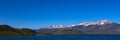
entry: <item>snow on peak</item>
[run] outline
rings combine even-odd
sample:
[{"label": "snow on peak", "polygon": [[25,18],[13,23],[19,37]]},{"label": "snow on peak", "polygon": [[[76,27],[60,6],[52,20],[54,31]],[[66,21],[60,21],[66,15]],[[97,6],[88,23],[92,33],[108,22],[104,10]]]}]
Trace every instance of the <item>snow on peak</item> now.
[{"label": "snow on peak", "polygon": [[[113,23],[108,21],[108,20],[101,20],[97,22],[86,22],[78,24],[79,25],[85,26],[94,25],[103,25]],[[53,26],[49,26],[47,27],[51,29],[56,28],[64,28],[66,27],[62,25],[51,25]],[[67,27],[72,27],[77,25],[71,25],[69,26],[65,26]]]},{"label": "snow on peak", "polygon": [[53,26],[49,26],[47,27],[51,29],[54,28],[64,28],[64,26],[62,25],[51,25]]},{"label": "snow on peak", "polygon": [[80,23],[79,25],[87,26],[92,25],[102,25],[111,23],[113,23],[108,21],[108,20],[100,20],[102,21],[94,22],[88,22]]},{"label": "snow on peak", "polygon": [[109,23],[113,23],[108,21],[108,20],[102,20],[98,22],[100,25],[108,24]]}]

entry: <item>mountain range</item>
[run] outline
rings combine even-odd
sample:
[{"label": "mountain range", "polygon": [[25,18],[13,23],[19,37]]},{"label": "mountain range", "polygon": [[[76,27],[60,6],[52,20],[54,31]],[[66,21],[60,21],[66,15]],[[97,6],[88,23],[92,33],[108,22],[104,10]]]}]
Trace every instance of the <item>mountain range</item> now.
[{"label": "mountain range", "polygon": [[3,35],[3,36],[6,35],[6,36],[11,35],[15,35],[16,36],[17,35],[24,36],[39,35],[44,35],[59,34],[120,34],[120,24],[113,22],[111,22],[107,20],[101,20],[97,22],[86,22],[74,25],[65,26],[63,25],[55,25],[49,26],[45,28],[34,29],[24,28],[19,29],[21,28],[14,28],[8,25],[0,25],[0,36]]},{"label": "mountain range", "polygon": [[40,33],[44,33],[57,34],[120,34],[120,24],[108,21],[109,20],[100,20],[102,21],[94,22],[86,22],[74,25],[66,26],[60,25],[56,26],[58,25],[49,26],[46,28],[37,29],[36,31]]}]

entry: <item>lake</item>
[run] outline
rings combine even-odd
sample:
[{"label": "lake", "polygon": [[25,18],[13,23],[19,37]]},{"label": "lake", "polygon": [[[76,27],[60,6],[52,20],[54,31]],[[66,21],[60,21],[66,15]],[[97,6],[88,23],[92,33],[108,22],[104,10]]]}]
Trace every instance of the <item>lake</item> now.
[{"label": "lake", "polygon": [[113,35],[48,35],[34,36],[0,36],[0,40],[120,40],[120,35],[115,34]]}]

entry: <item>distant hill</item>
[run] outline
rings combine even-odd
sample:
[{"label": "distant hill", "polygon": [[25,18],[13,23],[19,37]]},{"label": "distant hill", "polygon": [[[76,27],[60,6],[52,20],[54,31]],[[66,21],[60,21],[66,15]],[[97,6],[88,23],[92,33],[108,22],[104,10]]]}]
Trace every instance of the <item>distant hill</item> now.
[{"label": "distant hill", "polygon": [[16,30],[8,25],[0,25],[0,31],[16,31]]},{"label": "distant hill", "polygon": [[11,27],[8,25],[0,25],[0,36],[28,36],[35,35],[36,32],[34,30],[28,29],[27,28],[25,29],[26,28],[21,29]]}]

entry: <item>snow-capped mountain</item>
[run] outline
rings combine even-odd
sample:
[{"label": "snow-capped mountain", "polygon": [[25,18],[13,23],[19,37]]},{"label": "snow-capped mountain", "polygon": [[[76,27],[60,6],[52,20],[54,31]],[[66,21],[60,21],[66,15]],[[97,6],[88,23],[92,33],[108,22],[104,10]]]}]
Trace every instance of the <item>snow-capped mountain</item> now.
[{"label": "snow-capped mountain", "polygon": [[113,23],[107,20],[100,20],[102,21],[94,22],[84,22],[79,24],[67,26],[61,25],[56,25],[48,26],[47,28],[51,29],[58,28],[63,28],[67,27],[80,26],[84,26],[97,25],[104,25]]},{"label": "snow-capped mountain", "polygon": [[60,28],[64,28],[64,26],[62,25],[51,25],[53,26],[48,26],[49,29]]},{"label": "snow-capped mountain", "polygon": [[104,25],[113,23],[107,20],[101,20],[97,22],[85,22],[78,24],[67,26],[68,27],[79,26],[85,26],[96,25]]},{"label": "snow-capped mountain", "polygon": [[86,22],[78,24],[79,25],[87,26],[94,25],[103,25],[113,23],[108,21],[108,20],[100,20],[102,21],[94,22]]},{"label": "snow-capped mountain", "polygon": [[112,22],[111,22],[107,20],[100,20],[102,21],[94,22],[89,22],[80,24],[72,27],[74,29],[72,30],[81,31],[87,33],[100,33],[104,34],[102,33],[107,34],[105,33],[109,34],[107,33],[111,34],[115,33],[113,34],[120,33],[119,29],[120,31],[120,24],[119,24]]},{"label": "snow-capped mountain", "polygon": [[59,32],[78,32],[76,33],[80,32],[81,33],[82,32],[90,34],[90,33],[95,34],[99,34],[97,33],[104,34],[114,34],[119,33],[120,35],[120,24],[119,24],[112,22],[111,22],[107,20],[100,20],[102,21],[94,22],[86,22],[74,25],[67,26],[59,25],[48,26],[48,27],[44,29],[39,29],[41,30],[37,32],[48,32],[52,33]]}]

